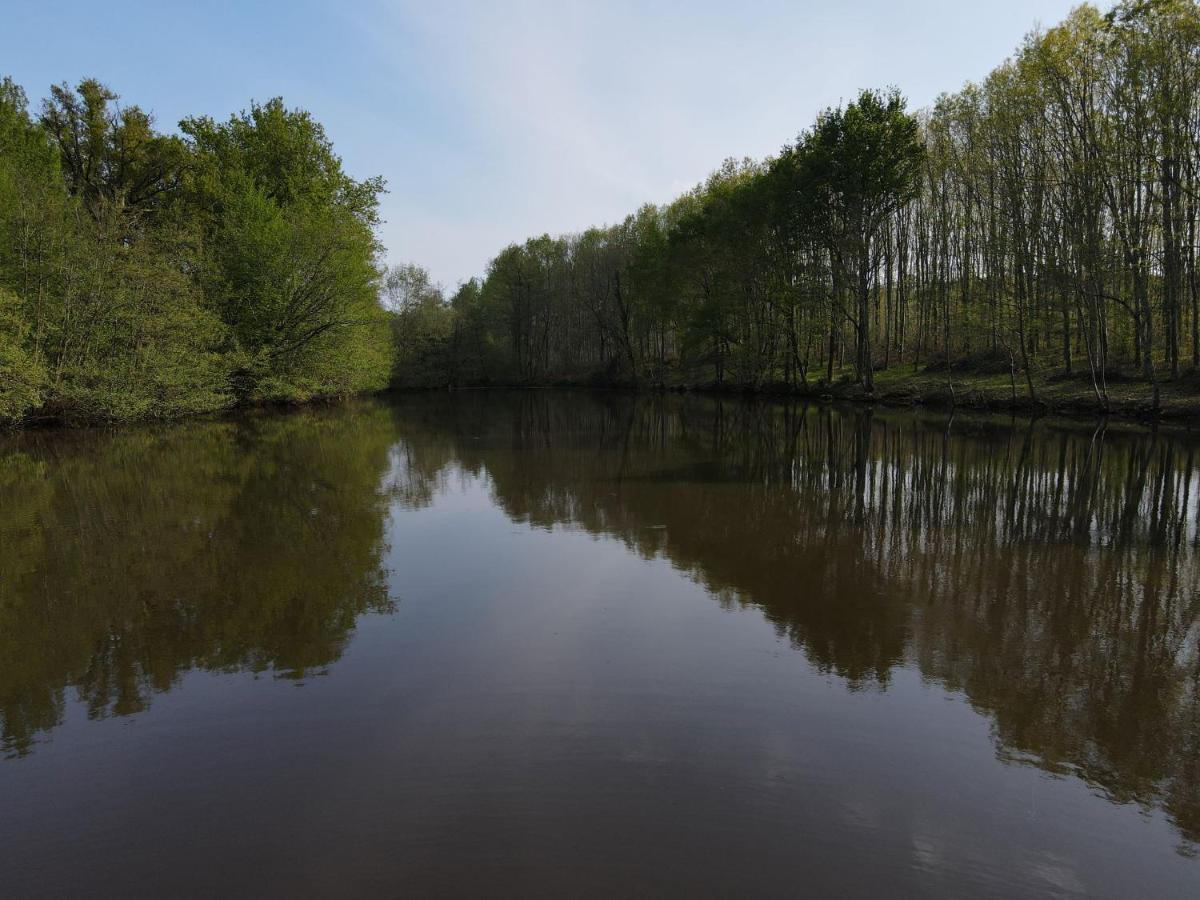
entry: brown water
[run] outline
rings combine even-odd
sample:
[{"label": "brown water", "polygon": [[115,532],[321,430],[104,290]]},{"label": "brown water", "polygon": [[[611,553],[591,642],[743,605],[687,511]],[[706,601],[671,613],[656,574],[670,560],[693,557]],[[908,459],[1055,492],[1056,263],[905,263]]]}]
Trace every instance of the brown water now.
[{"label": "brown water", "polygon": [[27,433],[0,443],[0,895],[213,896],[769,894],[1105,895],[1158,897],[1200,895],[1200,443],[1150,432],[694,398],[474,392],[110,433]]}]

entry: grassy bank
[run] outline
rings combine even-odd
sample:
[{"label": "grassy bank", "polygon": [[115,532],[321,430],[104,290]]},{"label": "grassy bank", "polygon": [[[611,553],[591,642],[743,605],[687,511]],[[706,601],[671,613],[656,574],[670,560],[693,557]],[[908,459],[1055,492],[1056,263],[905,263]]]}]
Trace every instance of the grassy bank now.
[{"label": "grassy bank", "polygon": [[1165,421],[1200,426],[1200,373],[1188,373],[1177,380],[1160,381],[1160,409],[1153,410],[1151,391],[1145,382],[1121,371],[1110,375],[1107,385],[1107,405],[1098,397],[1087,372],[1034,378],[1032,398],[1024,377],[966,367],[949,371],[929,368],[916,370],[909,364],[875,372],[875,392],[869,393],[855,381],[852,370],[835,371],[832,383],[811,380],[805,385],[767,384],[755,387],[710,384],[670,385],[667,389],[730,393],[754,393],[876,403],[892,406],[923,406],[933,408],[1051,414],[1083,418],[1107,417],[1147,423]]},{"label": "grassy bank", "polygon": [[633,381],[594,373],[591,378],[561,377],[537,381],[501,380],[461,386],[526,389],[537,388],[566,388],[809,398],[818,400],[872,403],[895,407],[918,406],[942,411],[955,409],[988,412],[1013,412],[1025,415],[1053,415],[1087,420],[1105,418],[1146,424],[1169,422],[1186,427],[1200,427],[1200,371],[1186,371],[1178,380],[1159,376],[1160,407],[1153,408],[1152,391],[1139,374],[1122,368],[1109,371],[1106,384],[1107,403],[1100,398],[1087,371],[1041,373],[1032,378],[1033,396],[1023,373],[1013,373],[993,359],[978,357],[955,362],[948,373],[943,362],[916,367],[907,362],[874,372],[874,392],[868,392],[857,380],[852,366],[835,369],[831,381],[826,381],[824,371],[802,383],[762,380],[754,384],[729,380],[721,384],[694,371],[671,371],[665,379]]}]

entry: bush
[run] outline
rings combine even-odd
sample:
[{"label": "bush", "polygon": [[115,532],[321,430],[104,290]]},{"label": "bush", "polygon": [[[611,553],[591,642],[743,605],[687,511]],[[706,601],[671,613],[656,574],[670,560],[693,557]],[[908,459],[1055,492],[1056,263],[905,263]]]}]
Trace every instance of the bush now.
[{"label": "bush", "polygon": [[28,331],[20,315],[20,305],[16,296],[0,288],[0,422],[13,422],[21,419],[41,404],[48,376],[44,364],[27,349],[26,342]]}]

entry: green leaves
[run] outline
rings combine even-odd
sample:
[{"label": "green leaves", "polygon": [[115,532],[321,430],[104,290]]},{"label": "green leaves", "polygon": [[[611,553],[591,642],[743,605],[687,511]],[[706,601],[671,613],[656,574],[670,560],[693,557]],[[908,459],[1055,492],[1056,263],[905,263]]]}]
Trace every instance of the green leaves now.
[{"label": "green leaves", "polygon": [[72,194],[79,196],[94,214],[99,214],[99,204],[105,201],[127,209],[132,213],[159,210],[171,203],[180,184],[188,160],[186,149],[179,138],[159,134],[154,131],[151,117],[136,106],[116,107],[117,95],[95,79],[84,79],[74,91],[66,85],[52,86],[50,98],[43,103],[41,125],[58,151],[67,185]]},{"label": "green leaves", "polygon": [[18,420],[40,405],[47,380],[44,363],[29,351],[27,341],[28,327],[22,319],[19,298],[0,287],[0,423]]},{"label": "green leaves", "polygon": [[75,88],[54,86],[37,123],[29,120],[24,93],[7,79],[0,86],[0,419],[15,419],[35,412],[66,419],[117,421],[176,416],[223,408],[238,399],[298,400],[384,387],[392,363],[388,323],[378,301],[377,199],[382,180],[355,181],[345,175],[324,131],[306,112],[288,109],[277,99],[221,122],[193,118],[182,123],[187,140],[156,133],[151,118],[135,106],[117,106],[115,93],[91,78]]},{"label": "green leaves", "polygon": [[807,177],[800,183],[812,196],[800,199],[811,215],[827,210],[818,225],[835,230],[844,238],[862,242],[869,241],[886,218],[916,193],[919,172],[925,153],[915,118],[906,112],[904,99],[894,90],[884,93],[867,90],[846,107],[827,110],[819,116],[814,129],[802,137],[795,150],[800,164]]},{"label": "green leaves", "polygon": [[235,374],[234,389],[245,398],[298,399],[377,388],[386,383],[391,358],[380,342],[387,323],[378,302],[377,245],[373,231],[381,180],[355,181],[346,175],[321,126],[302,110],[288,110],[278,98],[234,116],[221,125],[210,119],[187,119],[181,124],[194,149],[196,170],[191,199],[204,226],[205,248],[203,271],[204,289],[230,328],[236,350],[247,357]]}]

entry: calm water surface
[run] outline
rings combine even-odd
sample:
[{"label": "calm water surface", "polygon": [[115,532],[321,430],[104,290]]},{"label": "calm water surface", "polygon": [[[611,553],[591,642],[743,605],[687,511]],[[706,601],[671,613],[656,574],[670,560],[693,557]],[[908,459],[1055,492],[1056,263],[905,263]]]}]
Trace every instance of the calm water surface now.
[{"label": "calm water surface", "polygon": [[1200,895],[1200,445],[1185,437],[1117,429],[679,397],[475,392],[111,433],[27,433],[0,443],[0,895],[330,896],[426,894],[583,895]]}]

